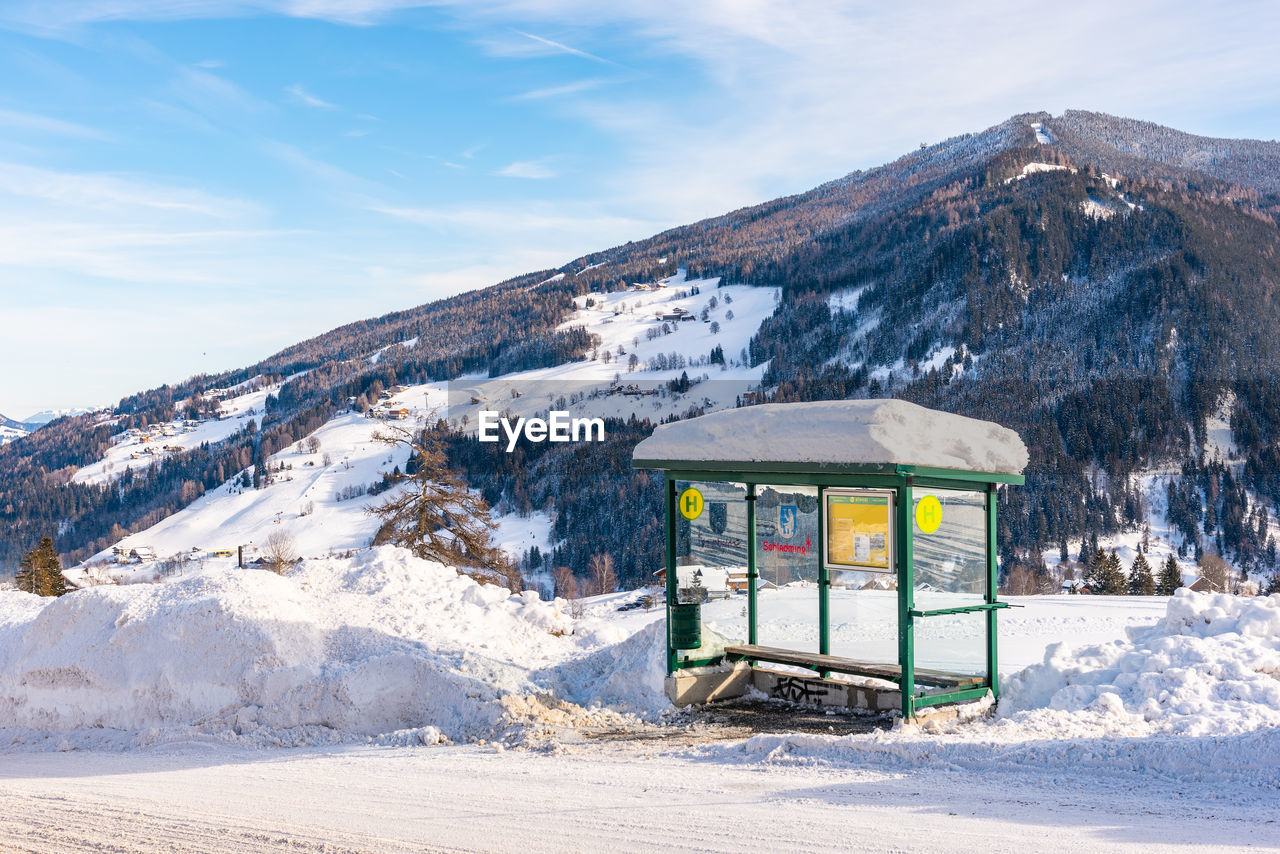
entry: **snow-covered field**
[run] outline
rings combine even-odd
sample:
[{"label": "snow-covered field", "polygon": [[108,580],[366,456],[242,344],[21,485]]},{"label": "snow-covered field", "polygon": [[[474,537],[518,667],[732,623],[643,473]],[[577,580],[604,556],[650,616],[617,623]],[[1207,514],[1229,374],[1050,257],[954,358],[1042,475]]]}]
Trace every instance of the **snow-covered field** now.
[{"label": "snow-covered field", "polygon": [[271,457],[269,464],[289,466],[275,477],[271,485],[262,489],[242,489],[234,480],[205,494],[182,511],[172,515],[151,528],[120,541],[123,547],[150,546],[161,557],[198,549],[205,551],[232,549],[240,545],[261,545],[273,530],[281,527],[293,536],[302,556],[319,556],[329,551],[367,547],[378,522],[365,511],[380,499],[365,495],[340,498],[346,487],[362,489],[381,480],[382,474],[405,464],[408,454],[405,448],[393,448],[375,441],[373,437],[382,427],[381,422],[350,412],[337,416],[313,434],[320,447],[314,454],[291,447]]},{"label": "snow-covered field", "polygon": [[[602,848],[712,850],[789,846],[817,850],[1077,848],[1280,845],[1280,829],[1269,818],[1280,791],[1280,599],[1182,593],[1172,598],[1026,597],[1000,618],[1005,692],[994,717],[922,730],[909,727],[860,735],[782,734],[747,737],[663,725],[661,610],[616,610],[634,594],[599,596],[581,607],[479,585],[452,570],[385,546],[352,557],[309,560],[289,575],[212,568],[154,585],[98,586],[51,601],[8,590],[0,598],[0,847],[35,850],[169,850],[258,850],[598,850]],[[807,611],[809,590],[783,587],[774,613]]]},{"label": "snow-covered field", "polygon": [[28,431],[16,427],[0,424],[0,445],[13,441],[27,435]]},{"label": "snow-covered field", "polygon": [[[740,356],[763,321],[775,311],[776,288],[720,284],[719,279],[689,280],[682,271],[651,286],[576,298],[577,309],[560,328],[582,327],[599,341],[594,358],[541,369],[517,372],[494,378],[475,376],[452,381],[449,390],[448,417],[455,426],[476,429],[480,409],[502,410],[521,417],[542,416],[550,409],[563,409],[577,416],[626,418],[633,414],[656,421],[698,405],[710,411],[734,405],[737,396],[756,388],[768,364],[751,367],[743,364]],[[685,395],[652,395],[600,394],[615,385],[654,389],[684,373],[693,381],[708,378]],[[659,367],[660,359],[674,354],[685,361],[684,367]],[[717,345],[723,352],[724,364],[708,364],[706,360]],[[679,313],[689,316],[687,320],[661,320]]]},{"label": "snow-covered field", "polygon": [[140,470],[169,455],[198,447],[202,444],[221,442],[243,429],[254,417],[260,421],[265,411],[267,397],[279,390],[274,387],[262,387],[222,401],[223,418],[203,420],[188,427],[181,416],[171,423],[153,425],[146,430],[134,430],[119,434],[103,459],[82,468],[74,473],[72,480],[79,483],[104,483],[117,479],[129,468]]}]

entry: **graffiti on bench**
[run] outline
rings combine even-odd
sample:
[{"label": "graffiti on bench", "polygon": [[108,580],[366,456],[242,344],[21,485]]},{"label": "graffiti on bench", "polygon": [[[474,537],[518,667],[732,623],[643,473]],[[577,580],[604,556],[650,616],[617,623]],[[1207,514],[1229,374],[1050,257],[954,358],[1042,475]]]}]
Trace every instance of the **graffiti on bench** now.
[{"label": "graffiti on bench", "polygon": [[816,703],[826,699],[830,695],[828,686],[813,680],[789,676],[779,678],[770,691],[770,697],[796,703]]}]

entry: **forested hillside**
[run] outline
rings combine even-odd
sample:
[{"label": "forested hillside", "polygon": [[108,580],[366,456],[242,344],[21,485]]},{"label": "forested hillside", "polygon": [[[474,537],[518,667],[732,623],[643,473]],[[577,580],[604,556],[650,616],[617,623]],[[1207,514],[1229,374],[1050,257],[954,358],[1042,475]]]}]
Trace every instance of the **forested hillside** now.
[{"label": "forested hillside", "polygon": [[[782,288],[781,303],[750,343],[750,362],[767,365],[765,394],[778,401],[891,395],[1008,424],[1021,431],[1033,453],[1026,488],[1010,491],[999,534],[1005,562],[1035,561],[1037,551],[1142,524],[1147,512],[1130,476],[1160,466],[1178,474],[1169,490],[1169,516],[1186,535],[1190,554],[1207,542],[1241,565],[1266,574],[1276,563],[1268,527],[1280,499],[1280,332],[1277,309],[1280,284],[1280,144],[1206,139],[1141,122],[1076,111],[1019,116],[981,133],[955,138],[799,194],[680,228],[472,293],[334,330],[233,374],[197,378],[122,400],[114,420],[68,417],[0,449],[0,564],[9,566],[44,533],[55,533],[60,551],[75,559],[109,544],[124,531],[140,529],[313,430],[338,410],[397,382],[448,379],[477,369],[495,375],[582,358],[593,342],[582,330],[557,330],[575,295],[616,289],[676,272]],[[628,467],[629,451],[653,426],[639,422],[616,425],[611,446],[521,448],[519,459],[459,438],[452,455],[490,500],[520,510],[551,509],[563,542],[551,559],[582,574],[592,553],[612,553],[624,584],[640,584],[657,563],[658,487]],[[173,417],[175,404],[198,391],[259,376],[284,384],[255,428],[99,487],[69,483],[70,472],[100,457],[115,431]],[[1205,452],[1210,420],[1225,414],[1236,448],[1231,460]]]}]

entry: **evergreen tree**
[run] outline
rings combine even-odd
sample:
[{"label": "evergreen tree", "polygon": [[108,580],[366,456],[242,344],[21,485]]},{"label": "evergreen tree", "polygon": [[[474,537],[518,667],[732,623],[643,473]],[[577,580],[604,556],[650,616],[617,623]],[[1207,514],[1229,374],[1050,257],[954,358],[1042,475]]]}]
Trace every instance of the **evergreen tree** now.
[{"label": "evergreen tree", "polygon": [[1274,571],[1266,588],[1263,592],[1264,595],[1280,594],[1280,571]]},{"label": "evergreen tree", "polygon": [[1127,581],[1116,552],[1104,553],[1099,549],[1095,554],[1095,561],[1098,565],[1095,574],[1097,578],[1098,586],[1094,589],[1095,593],[1106,595],[1124,595],[1127,590]]},{"label": "evergreen tree", "polygon": [[39,579],[35,567],[35,551],[28,551],[22,557],[15,578],[17,588],[22,591],[38,595],[39,585]]},{"label": "evergreen tree", "polygon": [[44,536],[36,549],[26,552],[20,562],[16,580],[18,589],[42,596],[61,596],[68,593],[59,558],[52,537]]},{"label": "evergreen tree", "polygon": [[375,542],[388,541],[409,549],[418,557],[457,567],[478,567],[496,575],[513,590],[519,590],[521,582],[518,570],[491,539],[494,526],[485,498],[473,494],[459,475],[450,469],[442,444],[443,426],[415,431],[389,424],[384,432],[374,434],[374,440],[394,447],[406,447],[416,461],[412,474],[402,475],[397,481],[402,487],[383,503],[369,508],[370,513],[382,518],[382,527]]},{"label": "evergreen tree", "polygon": [[1084,564],[1081,577],[1083,585],[1095,594],[1100,594],[1104,585],[1103,570],[1106,560],[1104,553],[1099,549],[1087,553],[1083,562]]},{"label": "evergreen tree", "polygon": [[1140,551],[1135,558],[1129,575],[1128,591],[1129,595],[1138,596],[1150,596],[1155,594],[1156,586],[1151,567],[1144,554]]},{"label": "evergreen tree", "polygon": [[1165,596],[1172,595],[1182,585],[1181,574],[1176,560],[1171,554],[1163,565],[1156,586],[1156,594]]}]

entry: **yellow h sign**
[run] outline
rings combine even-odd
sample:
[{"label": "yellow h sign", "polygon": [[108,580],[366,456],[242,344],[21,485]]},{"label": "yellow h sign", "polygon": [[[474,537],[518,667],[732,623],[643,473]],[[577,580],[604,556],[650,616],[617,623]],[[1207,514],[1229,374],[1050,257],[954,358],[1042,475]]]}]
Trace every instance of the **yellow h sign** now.
[{"label": "yellow h sign", "polygon": [[939,500],[936,496],[926,495],[916,504],[915,515],[916,525],[922,533],[929,534],[934,533],[940,526],[942,519],[942,508]]},{"label": "yellow h sign", "polygon": [[698,489],[691,487],[684,490],[680,495],[678,501],[678,507],[682,516],[689,520],[694,520],[701,515],[704,505],[704,497]]}]

